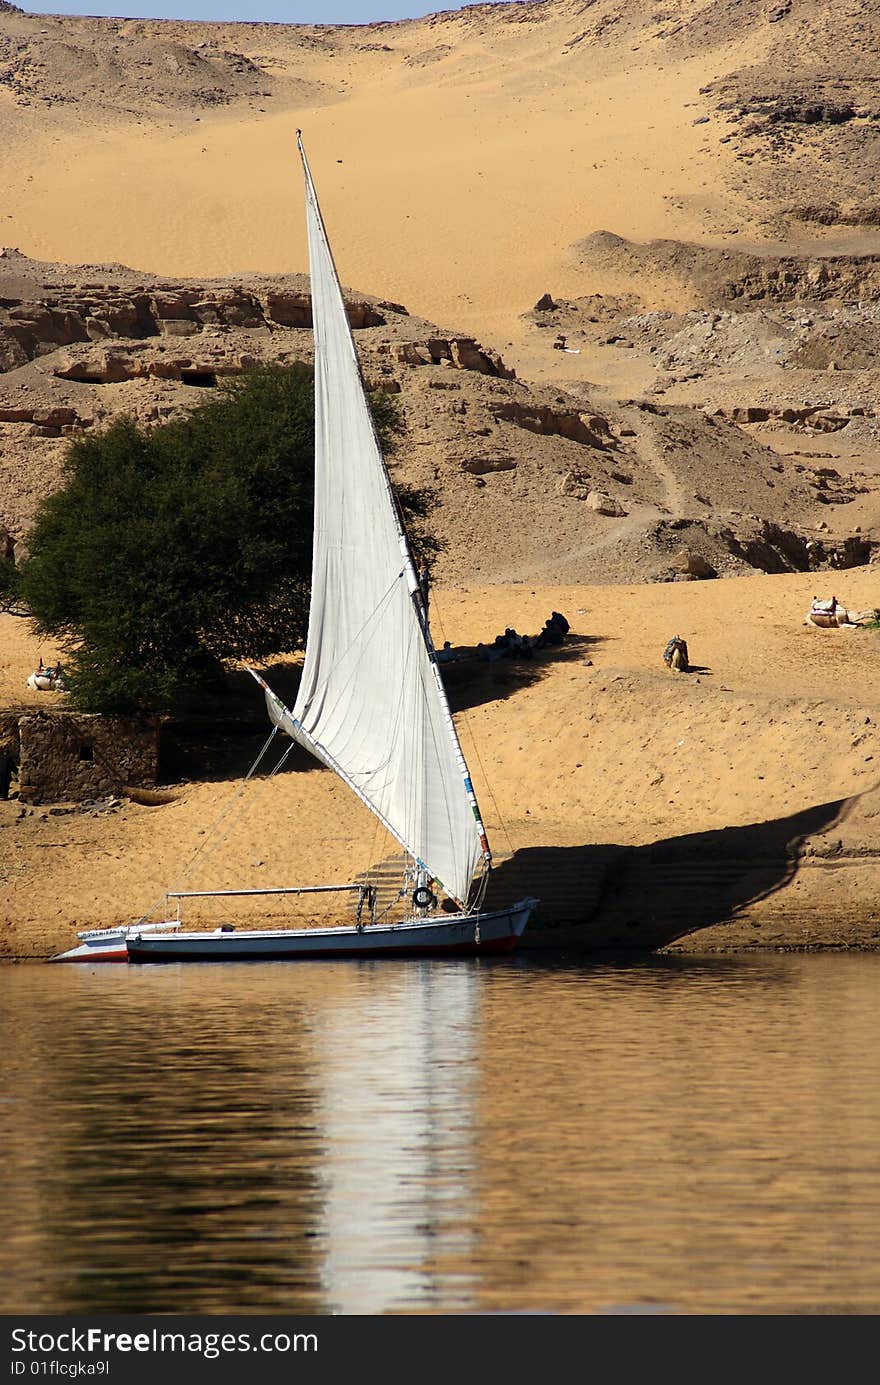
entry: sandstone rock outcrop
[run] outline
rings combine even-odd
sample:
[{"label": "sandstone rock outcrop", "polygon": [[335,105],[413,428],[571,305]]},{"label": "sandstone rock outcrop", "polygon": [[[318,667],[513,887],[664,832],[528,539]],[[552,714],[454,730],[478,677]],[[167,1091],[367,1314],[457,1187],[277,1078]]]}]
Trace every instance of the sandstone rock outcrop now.
[{"label": "sandstone rock outcrop", "polygon": [[492,350],[481,347],[473,338],[459,337],[432,337],[422,341],[412,341],[401,344],[396,349],[396,357],[399,363],[410,366],[438,365],[445,363],[460,369],[468,370],[505,379],[515,379],[515,372],[507,367],[500,356]]},{"label": "sandstone rock outcrop", "polygon": [[507,401],[492,405],[492,413],[497,421],[511,422],[530,431],[547,436],[559,436],[586,446],[604,450],[613,445],[614,439],[608,422],[603,416],[556,409],[543,405],[513,401]]},{"label": "sandstone rock outcrop", "polygon": [[[21,300],[4,291],[3,277],[0,273],[0,374],[61,347],[91,341],[144,339],[154,337],[189,337],[218,329],[271,330],[271,326],[312,329],[310,293],[276,288],[261,294],[249,292],[236,285],[183,285],[163,284],[123,291],[110,286],[102,293],[97,286],[69,287],[35,301]],[[387,315],[364,299],[348,299],[345,307],[353,330],[384,325]],[[464,367],[502,374],[492,366],[492,353],[480,353],[480,362],[468,360]],[[462,341],[456,348],[464,358],[475,351],[475,343]]]},{"label": "sandstone rock outcrop", "polygon": [[662,240],[638,243],[606,231],[595,232],[577,246],[583,264],[629,274],[635,283],[649,275],[675,286],[678,298],[683,287],[706,306],[737,308],[758,302],[791,303],[813,300],[876,300],[880,295],[880,254],[809,256],[752,254],[734,249],[721,249],[678,241]]}]

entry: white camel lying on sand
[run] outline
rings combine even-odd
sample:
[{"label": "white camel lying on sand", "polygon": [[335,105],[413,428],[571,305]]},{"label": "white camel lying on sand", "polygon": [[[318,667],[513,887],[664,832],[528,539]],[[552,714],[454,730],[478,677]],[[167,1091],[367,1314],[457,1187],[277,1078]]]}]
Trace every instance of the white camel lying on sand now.
[{"label": "white camel lying on sand", "polygon": [[812,624],[821,628],[838,628],[845,627],[852,628],[872,624],[880,620],[880,609],[870,608],[859,611],[846,609],[833,595],[830,600],[813,599],[810,610],[803,623]]},{"label": "white camel lying on sand", "polygon": [[44,690],[63,691],[67,690],[61,665],[53,667],[43,665],[41,659],[39,665],[27,678],[27,686],[35,690],[46,691]]}]

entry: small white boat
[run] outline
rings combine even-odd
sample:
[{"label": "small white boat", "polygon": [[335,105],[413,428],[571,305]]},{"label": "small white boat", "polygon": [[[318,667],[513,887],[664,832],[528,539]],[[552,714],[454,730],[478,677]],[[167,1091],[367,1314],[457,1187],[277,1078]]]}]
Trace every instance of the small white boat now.
[{"label": "small white boat", "polygon": [[[313,558],[308,633],[301,681],[293,709],[288,709],[254,670],[249,670],[264,690],[273,736],[284,732],[340,777],[405,850],[401,888],[381,903],[376,888],[363,884],[168,892],[179,910],[170,936],[144,923],[107,938],[104,959],[134,962],[263,960],[329,957],[394,957],[483,954],[514,948],[537,901],[529,897],[502,909],[482,911],[491,865],[491,852],[431,641],[424,592],[399,513],[365,391],[344,300],[301,138],[296,132],[305,178],[315,363],[315,477]],[[182,898],[307,894],[321,891],[357,891],[354,919],[333,928],[236,930],[228,923],[212,932],[176,931]],[[59,960],[99,960],[99,934]]]},{"label": "small white boat", "polygon": [[536,900],[527,899],[506,910],[405,921],[394,924],[288,930],[249,930],[238,933],[226,927],[209,932],[182,932],[169,936],[147,932],[129,934],[125,942],[127,959],[136,963],[239,961],[340,958],[347,957],[472,956],[512,951],[524,929]]}]

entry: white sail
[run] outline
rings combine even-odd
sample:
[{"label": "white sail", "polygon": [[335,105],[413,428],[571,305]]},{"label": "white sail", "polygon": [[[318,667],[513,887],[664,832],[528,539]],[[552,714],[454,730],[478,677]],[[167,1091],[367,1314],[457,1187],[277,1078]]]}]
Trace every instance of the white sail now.
[{"label": "white sail", "polygon": [[414,858],[456,901],[465,902],[479,859],[489,856],[466,766],[415,601],[419,584],[398,516],[366,397],[344,302],[305,154],[300,143],[305,175],[315,357],[315,523],[309,628],[302,681],[292,716],[296,737],[352,787]]}]

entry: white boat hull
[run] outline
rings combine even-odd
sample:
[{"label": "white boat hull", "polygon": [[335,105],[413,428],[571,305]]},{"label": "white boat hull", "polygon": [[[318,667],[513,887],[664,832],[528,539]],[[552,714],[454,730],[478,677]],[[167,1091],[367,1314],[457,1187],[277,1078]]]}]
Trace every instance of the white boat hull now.
[{"label": "white boat hull", "polygon": [[503,910],[473,915],[461,914],[435,919],[407,920],[398,924],[355,926],[323,929],[190,932],[158,937],[147,933],[130,935],[126,941],[128,960],[133,963],[252,961],[363,957],[376,958],[422,956],[471,956],[510,951],[515,947],[537,902],[529,897]]},{"label": "white boat hull", "polygon": [[154,932],[164,937],[169,929],[178,929],[179,923],[156,924],[152,929],[144,926],[129,925],[106,929],[94,930],[77,934],[82,941],[79,945],[49,959],[54,962],[77,963],[128,963],[127,939],[134,934],[144,937],[151,936]]}]

